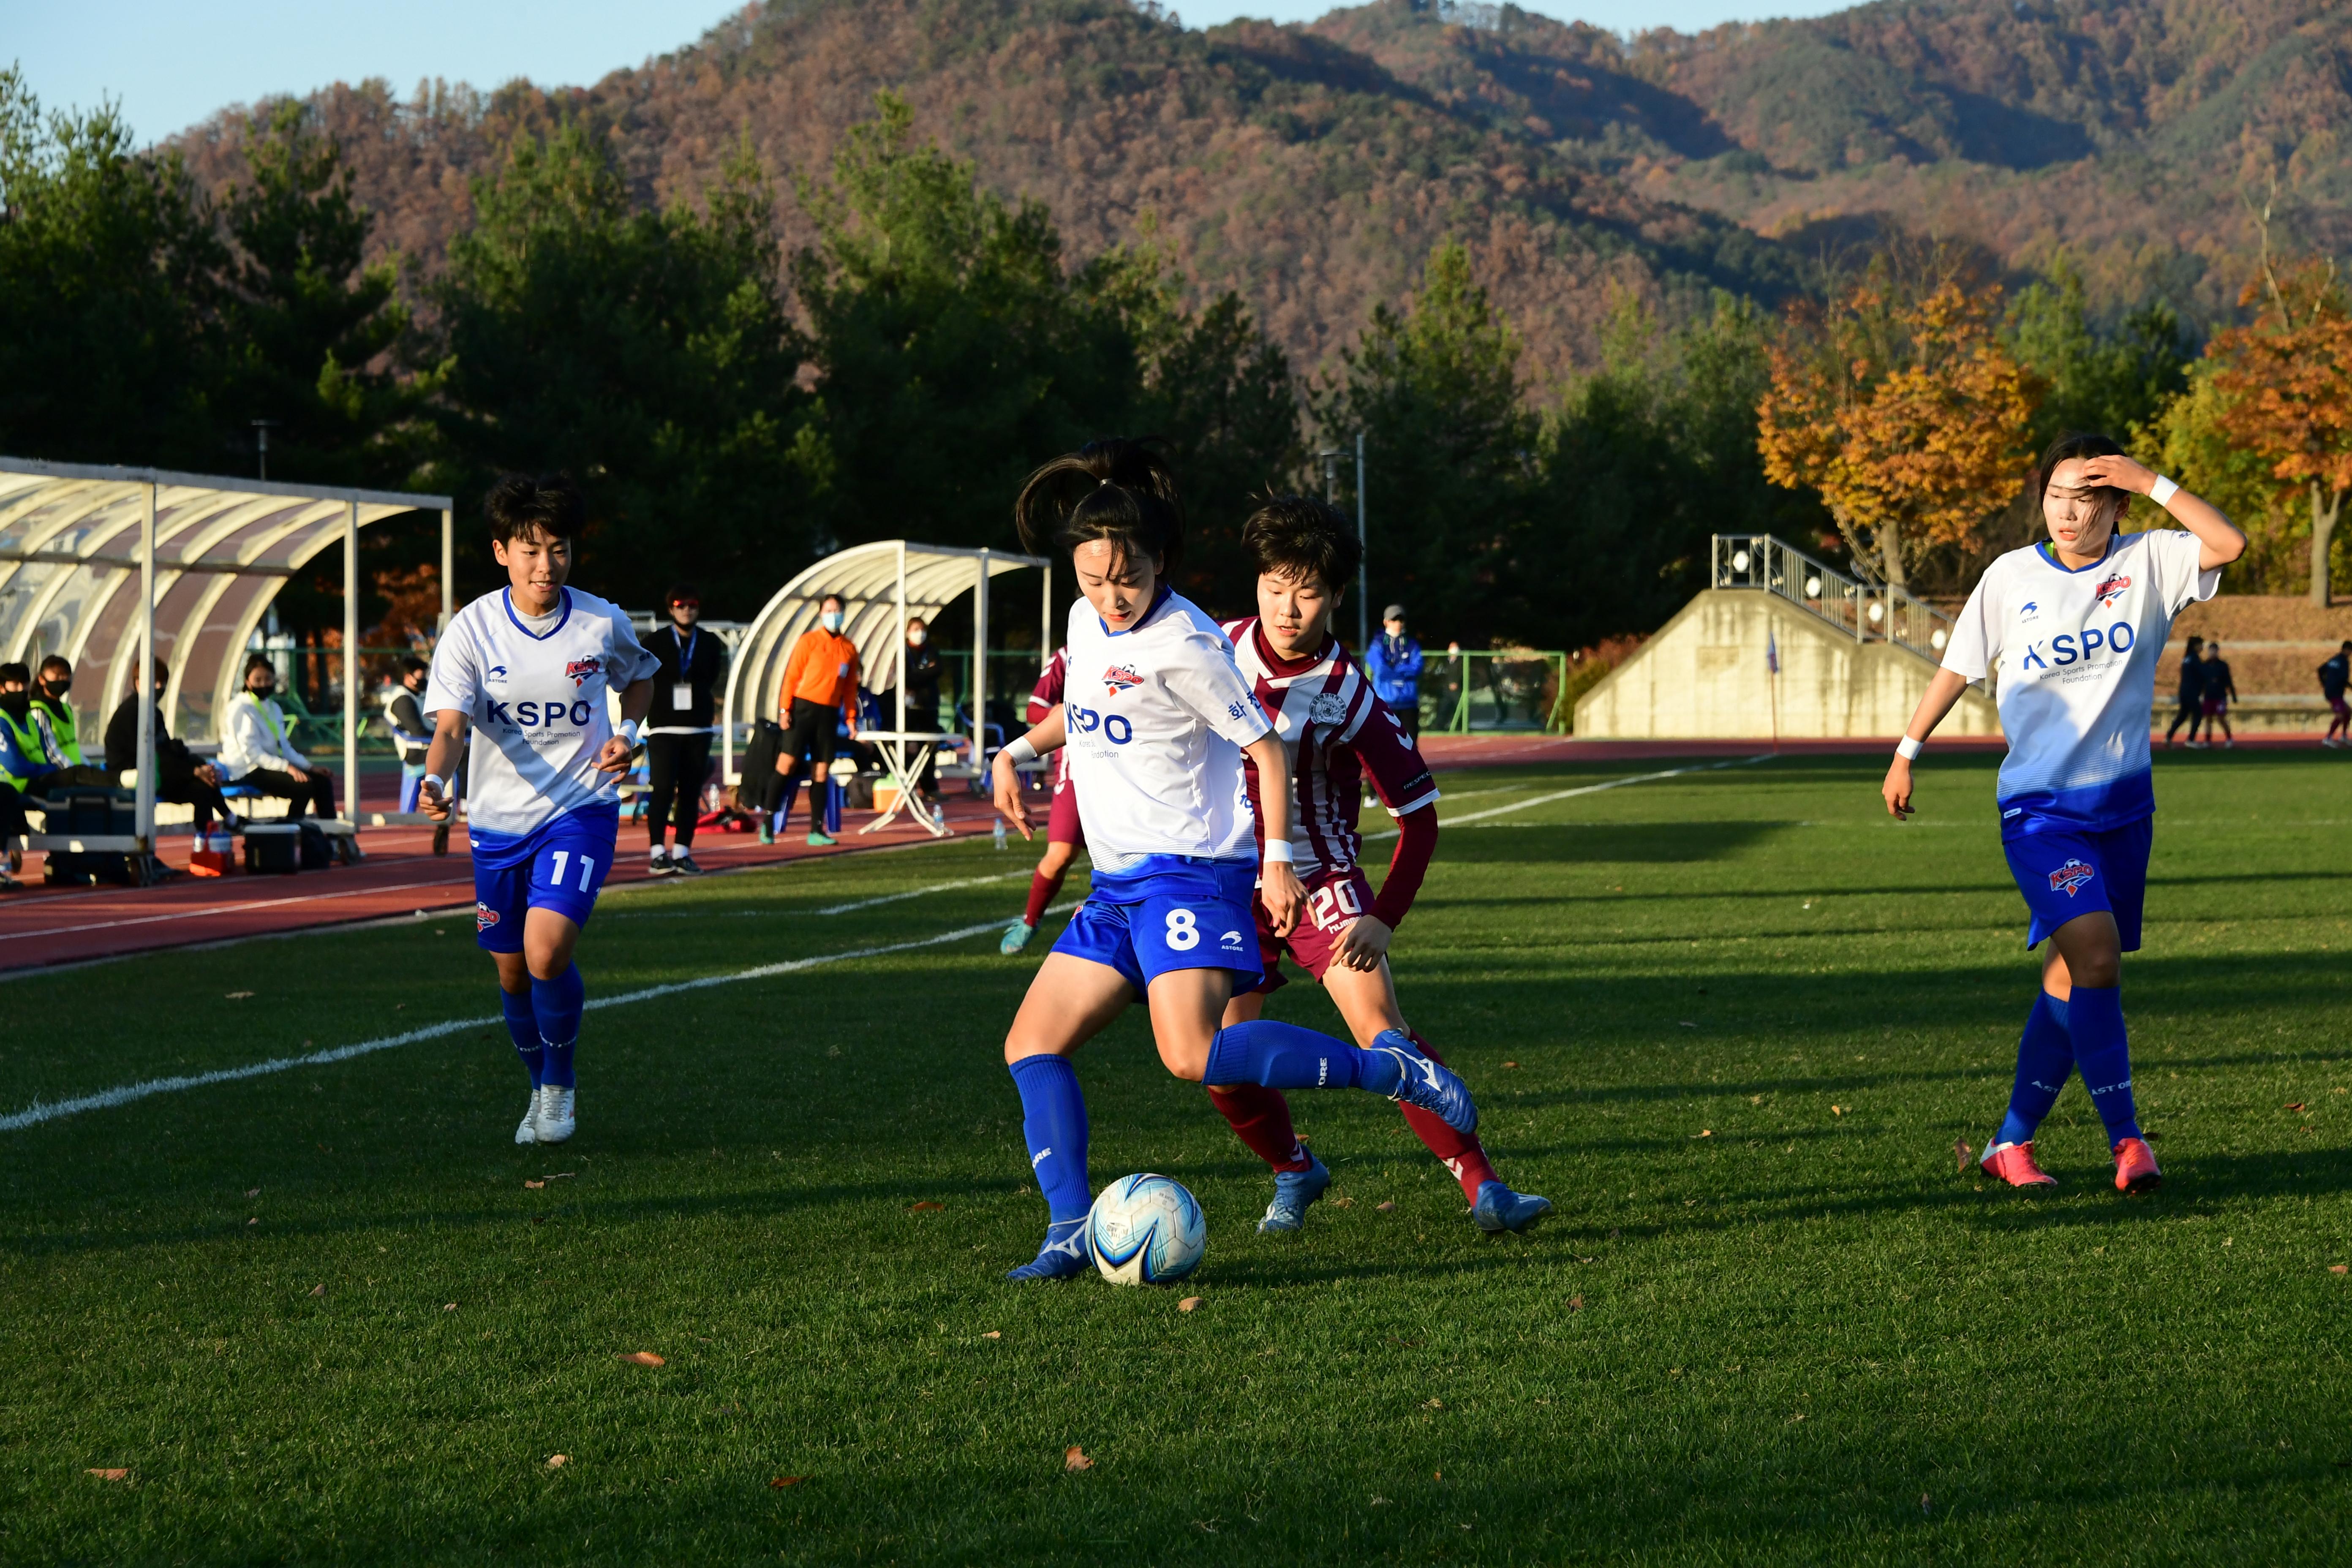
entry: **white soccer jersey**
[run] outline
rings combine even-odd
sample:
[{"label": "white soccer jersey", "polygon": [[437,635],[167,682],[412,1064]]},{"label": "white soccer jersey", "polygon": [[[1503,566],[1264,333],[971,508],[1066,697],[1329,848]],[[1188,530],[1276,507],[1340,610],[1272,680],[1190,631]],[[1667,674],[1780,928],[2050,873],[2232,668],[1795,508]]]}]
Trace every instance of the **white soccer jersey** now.
[{"label": "white soccer jersey", "polygon": [[[1258,617],[1246,617],[1223,627],[1234,647],[1237,663],[1288,752],[1294,787],[1291,836],[1295,868],[1299,878],[1355,867],[1361,846],[1358,825],[1363,776],[1369,773],[1392,817],[1433,803],[1440,795],[1411,737],[1376,696],[1367,675],[1335,637],[1328,637],[1321,653],[1289,665],[1277,659],[1260,634]],[[1254,800],[1257,786],[1255,768],[1244,759]]]},{"label": "white soccer jersey", "polygon": [[1218,625],[1186,599],[1163,587],[1160,599],[1133,629],[1112,635],[1083,598],[1069,613],[1067,676],[1064,702],[1071,774],[1090,855],[1104,868],[1122,870],[1151,854],[1231,859],[1254,858],[1255,829],[1245,790],[1241,747],[1266,734],[1270,726]]},{"label": "white soccer jersey", "polygon": [[2214,595],[2221,573],[2199,570],[2201,542],[2185,531],[2162,529],[2116,537],[2103,561],[2079,570],[2065,569],[2042,544],[2005,553],[1990,564],[1958,617],[1942,667],[1972,680],[1996,675],[1996,698],[2010,751],[2000,773],[1998,790],[2005,838],[2039,831],[2100,831],[2138,820],[2152,813],[2150,724],[2158,668],[2172,621],[2185,605]]},{"label": "white soccer jersey", "polygon": [[477,599],[457,613],[435,652],[425,705],[428,714],[452,709],[465,714],[472,725],[467,804],[468,828],[476,837],[520,837],[565,812],[617,799],[615,777],[595,771],[594,762],[613,732],[606,696],[651,675],[658,663],[637,641],[625,612],[607,601],[566,586],[551,628],[535,635],[517,615],[506,588]]}]

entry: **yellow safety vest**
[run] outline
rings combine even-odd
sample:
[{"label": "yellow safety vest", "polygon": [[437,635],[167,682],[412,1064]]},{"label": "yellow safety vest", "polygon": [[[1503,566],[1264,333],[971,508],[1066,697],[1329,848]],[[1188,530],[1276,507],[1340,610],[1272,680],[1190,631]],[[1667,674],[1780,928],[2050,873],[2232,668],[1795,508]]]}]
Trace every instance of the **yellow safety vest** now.
[{"label": "yellow safety vest", "polygon": [[65,766],[85,766],[85,760],[79,746],[77,723],[70,703],[35,696],[29,706],[37,709],[48,718],[50,730],[63,756]]},{"label": "yellow safety vest", "polygon": [[[0,709],[0,725],[5,725],[18,752],[28,763],[45,763],[47,760],[37,728],[27,718],[21,721],[5,709]],[[0,763],[0,781],[22,794],[28,788],[29,777],[6,771],[5,763]]]}]

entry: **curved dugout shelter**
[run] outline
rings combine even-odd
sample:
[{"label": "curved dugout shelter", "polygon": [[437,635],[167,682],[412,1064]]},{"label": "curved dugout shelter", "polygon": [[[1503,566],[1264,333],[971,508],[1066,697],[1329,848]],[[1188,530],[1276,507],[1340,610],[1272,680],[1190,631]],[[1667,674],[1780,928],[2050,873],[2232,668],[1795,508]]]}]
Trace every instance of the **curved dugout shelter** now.
[{"label": "curved dugout shelter", "polygon": [[725,689],[722,722],[723,777],[733,779],[736,723],[777,715],[784,670],[794,643],[817,623],[820,604],[829,594],[844,600],[845,634],[856,645],[867,690],[899,689],[898,710],[888,719],[897,731],[905,731],[904,691],[897,672],[907,621],[919,616],[929,622],[967,592],[974,595],[975,700],[971,706],[975,764],[985,759],[985,655],[989,625],[989,584],[994,577],[1031,567],[1045,573],[1041,661],[1055,645],[1050,558],[898,541],[875,542],[837,552],[804,569],[776,593],[751,623],[731,664]]},{"label": "curved dugout shelter", "polygon": [[[216,721],[236,692],[246,649],[271,602],[291,575],[332,542],[344,542],[344,647],[359,647],[356,534],[362,526],[413,510],[439,511],[442,530],[442,624],[451,615],[452,500],[447,497],[284,484],[141,468],[82,466],[0,458],[0,660],[33,662],[54,653],[75,666],[71,699],[93,741],[128,691],[143,647],[168,668],[163,700],[172,731],[191,742],[217,740]],[[349,811],[357,802],[358,681],[352,658],[344,684],[343,799]],[[141,710],[138,836],[152,851],[153,830],[151,705]]]}]

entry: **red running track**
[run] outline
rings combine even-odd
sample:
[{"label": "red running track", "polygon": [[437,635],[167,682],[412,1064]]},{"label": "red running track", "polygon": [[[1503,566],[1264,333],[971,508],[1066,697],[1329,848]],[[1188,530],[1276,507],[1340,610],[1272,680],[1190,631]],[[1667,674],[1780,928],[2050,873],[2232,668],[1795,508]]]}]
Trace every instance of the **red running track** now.
[{"label": "red running track", "polygon": [[[41,856],[27,857],[25,891],[0,895],[0,973],[86,962],[138,952],[290,932],[466,906],[471,902],[472,877],[462,833],[455,834],[446,858],[432,857],[427,827],[363,829],[360,838],[368,858],[360,866],[279,877],[181,878],[153,889],[50,889],[40,885]],[[1421,747],[1433,766],[1444,770],[1568,763],[1641,762],[1675,757],[1748,756],[1769,749],[1767,742],[1746,741],[1612,742],[1507,733],[1423,736]],[[763,847],[751,834],[703,833],[695,845],[697,860],[714,872],[921,844],[929,836],[903,821],[877,835],[856,834],[875,814],[849,811],[836,847],[813,849],[803,843],[805,816],[785,841]],[[1891,750],[1891,739],[1781,742],[1780,751],[1789,755],[1870,754]],[[607,885],[647,881],[641,827],[624,822],[620,863]],[[991,810],[977,797],[951,797],[948,821],[960,837],[989,831]],[[2004,742],[1994,738],[1936,742],[1937,750],[1998,751]],[[2317,744],[2311,737],[2259,737],[2241,743],[2251,749]],[[190,839],[165,839],[165,859],[184,868]],[[370,790],[369,809],[387,809]]]}]

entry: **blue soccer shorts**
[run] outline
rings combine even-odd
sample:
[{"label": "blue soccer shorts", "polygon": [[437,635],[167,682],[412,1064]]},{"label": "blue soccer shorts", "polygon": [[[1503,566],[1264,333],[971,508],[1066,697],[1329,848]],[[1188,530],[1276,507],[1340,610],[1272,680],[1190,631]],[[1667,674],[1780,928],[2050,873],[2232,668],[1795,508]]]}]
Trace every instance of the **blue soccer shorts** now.
[{"label": "blue soccer shorts", "polygon": [[529,909],[551,909],[583,928],[614,861],[618,832],[618,807],[615,804],[596,805],[554,817],[528,834],[510,837],[479,831],[470,832],[477,897],[478,943],[487,952],[507,953],[522,952],[524,921]]},{"label": "blue soccer shorts", "polygon": [[2085,913],[2104,910],[2114,915],[2124,952],[2136,952],[2140,946],[2147,874],[2151,852],[2153,817],[2104,831],[2088,833],[2039,832],[2008,840],[2003,847],[2015,879],[2032,915],[2026,945],[2036,946],[2062,925]]},{"label": "blue soccer shorts", "polygon": [[1173,971],[1209,968],[1231,971],[1235,994],[1249,990],[1263,979],[1254,912],[1255,867],[1252,861],[1153,856],[1140,868],[1120,874],[1097,873],[1092,893],[1069,921],[1052,951],[1100,963],[1118,971],[1141,998],[1156,977]]}]

